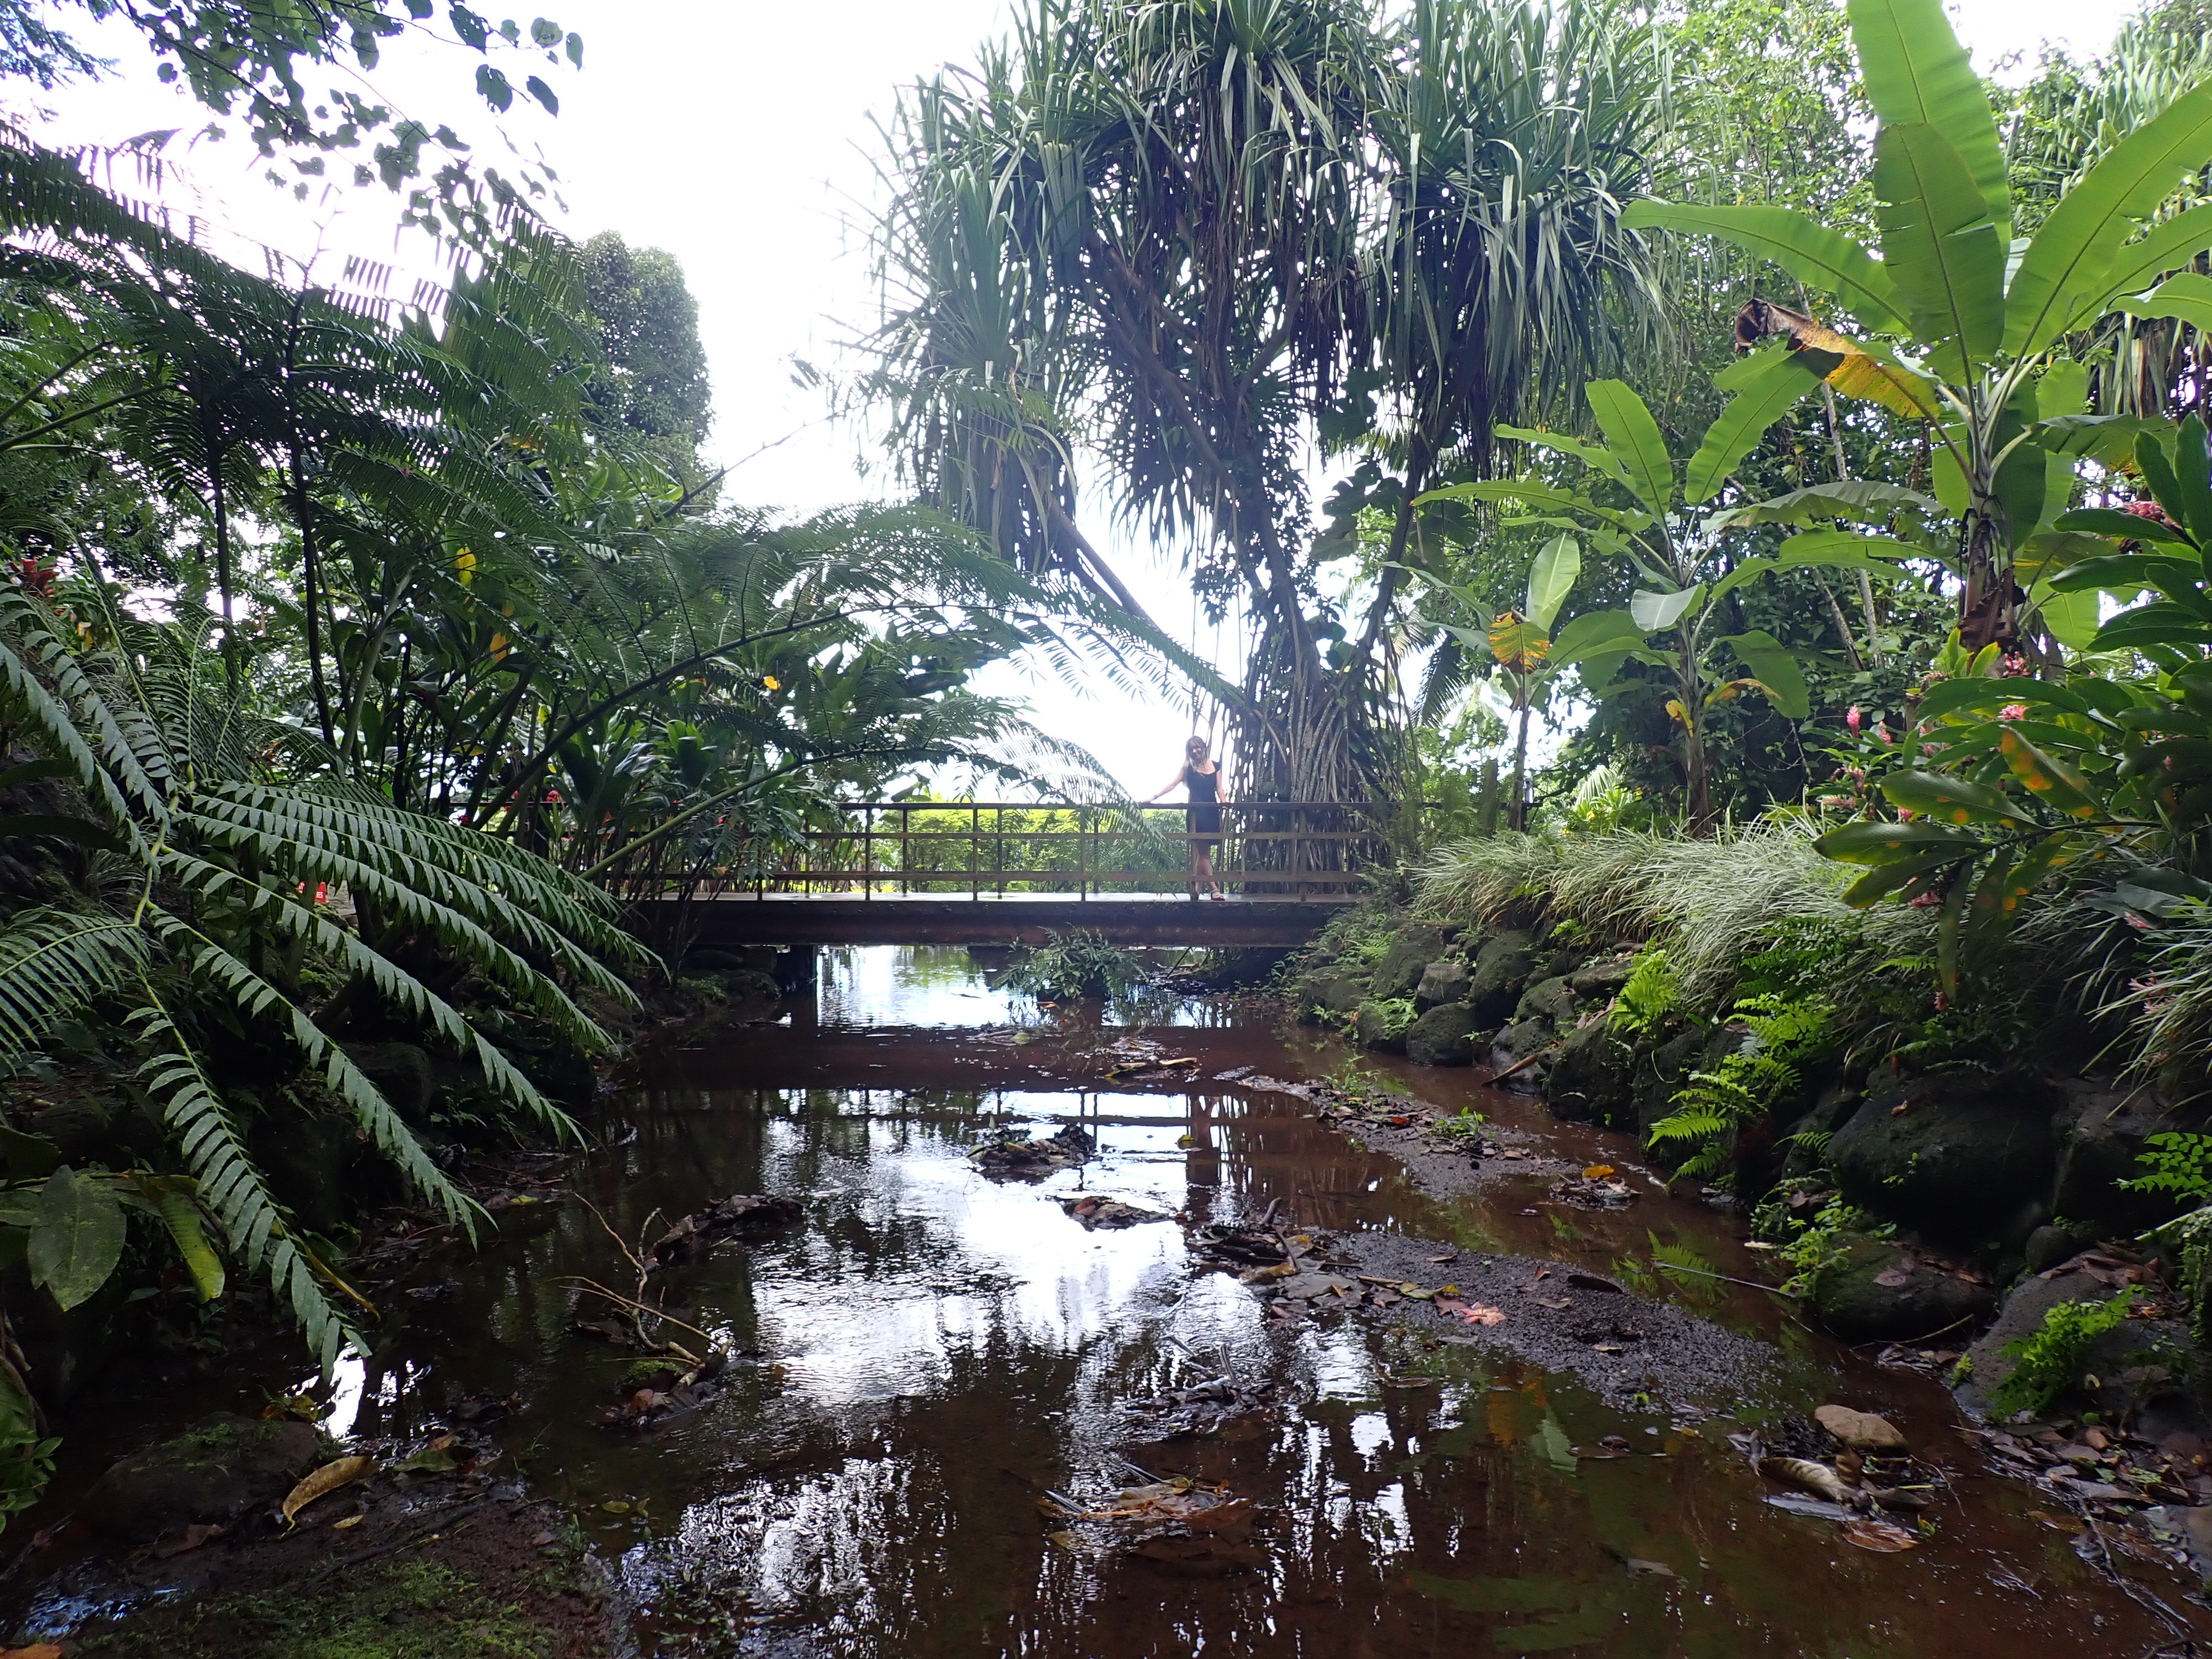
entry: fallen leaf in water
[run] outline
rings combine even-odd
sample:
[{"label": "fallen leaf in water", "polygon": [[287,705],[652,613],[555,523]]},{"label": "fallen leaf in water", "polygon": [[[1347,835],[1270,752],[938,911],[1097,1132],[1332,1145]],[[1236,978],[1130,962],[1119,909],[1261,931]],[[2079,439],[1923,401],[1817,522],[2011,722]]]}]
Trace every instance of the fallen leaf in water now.
[{"label": "fallen leaf in water", "polygon": [[1844,1522],[1840,1534],[1845,1540],[1861,1548],[1879,1553],[1896,1553],[1915,1547],[1919,1540],[1913,1533],[1892,1522],[1877,1519],[1860,1517]]},{"label": "fallen leaf in water", "polygon": [[434,1475],[451,1473],[459,1466],[450,1449],[454,1443],[454,1436],[447,1434],[438,1437],[393,1468],[395,1473]]},{"label": "fallen leaf in water", "polygon": [[356,1513],[340,1519],[331,1523],[331,1530],[344,1530],[350,1529],[359,1525],[364,1518],[363,1514]]},{"label": "fallen leaf in water", "polygon": [[155,1544],[152,1552],[157,1559],[167,1559],[198,1548],[209,1542],[226,1535],[228,1528],[221,1524],[192,1523],[185,1526],[177,1536]]},{"label": "fallen leaf in water", "polygon": [[1645,1575],[1673,1578],[1678,1576],[1671,1566],[1661,1562],[1637,1558],[1624,1558],[1624,1565],[1632,1575]]},{"label": "fallen leaf in water", "polygon": [[1874,1282],[1887,1288],[1898,1288],[1911,1284],[1911,1275],[1908,1270],[1898,1267],[1890,1267],[1875,1275]]},{"label": "fallen leaf in water", "polygon": [[1832,1502],[1850,1505],[1865,1502],[1834,1470],[1823,1464],[1805,1459],[1784,1456],[1761,1457],[1758,1465],[1760,1473],[1812,1492]]},{"label": "fallen leaf in water", "polygon": [[602,1503],[599,1507],[605,1512],[617,1516],[629,1514],[634,1507],[629,1502],[623,1500],[609,1500]]},{"label": "fallen leaf in water", "polygon": [[64,1650],[54,1644],[41,1643],[28,1646],[0,1650],[0,1659],[64,1659]]},{"label": "fallen leaf in water", "polygon": [[286,1525],[291,1524],[299,1512],[321,1497],[373,1472],[377,1467],[374,1458],[356,1455],[334,1460],[311,1473],[295,1486],[283,1501],[280,1510]]},{"label": "fallen leaf in water", "polygon": [[1456,1310],[1457,1316],[1471,1324],[1488,1327],[1501,1325],[1506,1322],[1506,1316],[1502,1310],[1490,1305],[1478,1303]]},{"label": "fallen leaf in water", "polygon": [[2076,1536],[2086,1531],[2086,1526],[2081,1520],[2071,1516],[2057,1515],[2038,1509],[2030,1509],[2026,1512],[2031,1516],[2069,1536]]},{"label": "fallen leaf in water", "polygon": [[1616,1172],[1613,1166],[1600,1164],[1585,1167],[1582,1172],[1583,1180],[1599,1181],[1608,1180],[1614,1176]]}]

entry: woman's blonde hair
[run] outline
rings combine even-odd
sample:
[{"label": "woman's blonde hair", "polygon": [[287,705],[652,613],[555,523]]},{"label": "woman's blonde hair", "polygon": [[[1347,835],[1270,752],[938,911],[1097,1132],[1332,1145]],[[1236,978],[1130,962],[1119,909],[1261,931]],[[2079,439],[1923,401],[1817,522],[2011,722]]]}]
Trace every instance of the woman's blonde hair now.
[{"label": "woman's blonde hair", "polygon": [[1186,740],[1186,754],[1205,754],[1210,752],[1210,745],[1206,738],[1201,735],[1194,734]]}]

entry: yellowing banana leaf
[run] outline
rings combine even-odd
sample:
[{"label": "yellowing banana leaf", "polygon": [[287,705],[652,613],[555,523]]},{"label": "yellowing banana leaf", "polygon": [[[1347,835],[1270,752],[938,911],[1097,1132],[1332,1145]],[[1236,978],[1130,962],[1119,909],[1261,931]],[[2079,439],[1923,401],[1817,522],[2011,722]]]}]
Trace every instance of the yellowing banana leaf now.
[{"label": "yellowing banana leaf", "polygon": [[289,1527],[301,1511],[321,1498],[376,1470],[376,1459],[362,1455],[337,1459],[317,1468],[300,1481],[285,1498],[281,1507],[282,1518]]},{"label": "yellowing banana leaf", "polygon": [[1542,629],[1517,612],[1510,610],[1500,613],[1489,629],[1488,646],[1498,662],[1518,673],[1528,673],[1544,660],[1552,642]]}]

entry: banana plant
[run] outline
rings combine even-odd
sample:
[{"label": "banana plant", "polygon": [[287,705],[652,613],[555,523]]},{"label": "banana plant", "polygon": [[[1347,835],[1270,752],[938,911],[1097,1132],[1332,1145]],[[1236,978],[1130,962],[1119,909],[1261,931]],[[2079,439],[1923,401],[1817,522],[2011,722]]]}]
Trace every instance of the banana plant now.
[{"label": "banana plant", "polygon": [[1475,592],[1414,567],[1403,568],[1470,619],[1468,623],[1445,622],[1443,629],[1477,659],[1486,651],[1505,677],[1516,726],[1511,794],[1510,827],[1519,831],[1527,828],[1526,769],[1529,720],[1534,702],[1543,700],[1562,668],[1547,659],[1552,644],[1549,629],[1580,575],[1581,546],[1572,534],[1562,532],[1549,539],[1532,561],[1522,606],[1493,612]]},{"label": "banana plant", "polygon": [[2075,676],[2065,684],[1990,674],[1999,645],[1972,656],[1954,646],[1950,676],[1927,691],[1880,787],[1898,817],[1844,824],[1815,843],[1831,858],[1867,867],[1845,898],[1862,908],[1891,896],[1941,907],[1937,969],[1946,991],[1954,994],[1962,969],[1994,956],[2027,896],[2060,872],[2074,872],[2087,902],[2152,928],[2212,902],[2212,449],[2203,419],[2193,416],[2167,439],[2139,434],[2134,459],[2151,493],[2131,507],[2076,509],[2056,520],[2058,532],[2095,539],[2100,549],[2051,579],[2058,593],[2128,593],[2142,599],[2106,619],[2087,642],[2092,651],[2133,651],[2153,668],[2149,677],[2125,682]]},{"label": "banana plant", "polygon": [[1571,532],[1633,569],[1638,584],[1626,609],[1584,612],[1545,641],[1552,670],[1579,665],[1586,689],[1601,700],[1626,689],[1619,672],[1630,660],[1662,669],[1671,684],[1667,708],[1677,728],[1688,819],[1701,828],[1714,817],[1705,733],[1712,710],[1747,691],[1758,691],[1790,720],[1809,714],[1809,697],[1796,652],[1761,629],[1722,633],[1735,591],[1777,570],[1822,565],[1890,573],[1889,560],[1922,554],[1914,544],[1829,527],[1790,535],[1771,556],[1754,556],[1745,539],[1730,536],[1727,513],[1702,518],[1692,510],[1715,497],[1768,428],[1814,387],[1835,362],[1832,355],[1770,347],[1745,358],[1715,378],[1733,396],[1685,467],[1677,466],[1646,404],[1624,382],[1598,380],[1586,388],[1604,445],[1513,427],[1500,431],[1581,464],[1583,473],[1571,485],[1539,477],[1468,483],[1431,492],[1424,501],[1486,501],[1528,509],[1506,525],[1545,525]]},{"label": "banana plant", "polygon": [[1809,288],[1831,295],[1863,333],[1849,337],[1808,316],[1755,298],[1738,318],[1739,339],[1782,333],[1794,348],[1827,351],[1839,359],[1826,375],[1836,390],[1928,421],[1939,436],[1937,492],[1957,516],[1961,641],[1968,650],[2019,641],[2027,598],[2014,583],[2014,556],[2044,523],[2055,475],[2069,478],[2075,457],[2135,436],[2140,424],[2121,417],[2088,418],[2039,395],[2039,378],[2068,337],[2117,309],[2182,317],[2212,298],[2212,287],[2186,275],[2132,299],[2212,245],[2212,204],[2150,223],[2185,177],[2212,160],[2212,84],[2197,84],[2112,146],[2053,208],[2033,238],[2015,239],[2002,143],[1985,94],[1938,0],[1850,0],[1849,16],[1867,94],[1878,118],[1873,177],[1881,240],[1874,250],[1807,215],[1779,207],[1636,203],[1622,224],[1720,237],[1771,262]]}]

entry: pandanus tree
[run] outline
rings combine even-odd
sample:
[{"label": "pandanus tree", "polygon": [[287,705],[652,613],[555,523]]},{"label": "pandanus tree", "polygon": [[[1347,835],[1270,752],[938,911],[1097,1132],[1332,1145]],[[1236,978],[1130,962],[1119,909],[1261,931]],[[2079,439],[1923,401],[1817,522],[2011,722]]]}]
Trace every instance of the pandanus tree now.
[{"label": "pandanus tree", "polygon": [[2125,302],[2142,315],[2169,314],[2190,293],[2130,299],[2212,245],[2212,205],[2155,219],[2184,175],[2212,161],[2212,86],[2196,85],[2106,151],[2052,206],[2032,237],[2016,242],[2005,157],[1986,94],[1936,0],[1850,0],[1849,14],[1867,94],[1877,115],[1873,180],[1881,240],[1874,250],[1807,215],[1777,207],[1637,203],[1622,223],[1719,237],[1762,258],[1833,300],[1863,331],[1853,336],[1766,300],[1753,300],[1738,322],[1741,339],[1782,333],[1793,347],[1837,354],[1828,379],[1838,393],[1870,399],[1929,422],[1938,440],[1937,495],[1956,515],[1960,630],[1968,649],[2021,640],[2026,598],[2015,580],[2014,556],[2046,520],[2052,479],[2094,440],[2075,408],[2039,407],[2039,377],[2070,339]]}]

